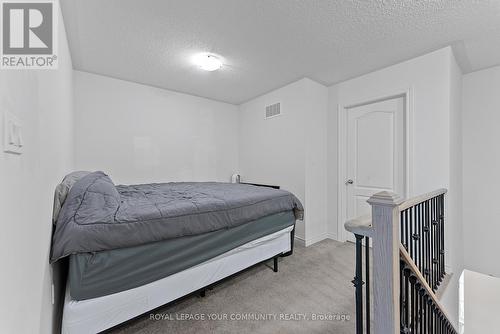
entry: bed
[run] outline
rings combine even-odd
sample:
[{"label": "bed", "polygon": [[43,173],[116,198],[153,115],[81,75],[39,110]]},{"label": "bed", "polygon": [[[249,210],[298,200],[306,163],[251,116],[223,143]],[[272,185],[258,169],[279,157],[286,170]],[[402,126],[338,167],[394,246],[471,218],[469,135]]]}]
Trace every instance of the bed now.
[{"label": "bed", "polygon": [[277,272],[277,257],[292,254],[295,219],[302,219],[303,210],[300,201],[287,191],[253,185],[210,182],[195,183],[191,182],[116,186],[104,172],[69,175],[65,180],[72,181],[57,188],[63,189],[64,198],[57,201],[51,256],[51,263],[68,257],[69,268],[63,314],[62,333],[98,333],[194,292],[204,292],[206,288],[223,279],[260,262],[274,258]]}]

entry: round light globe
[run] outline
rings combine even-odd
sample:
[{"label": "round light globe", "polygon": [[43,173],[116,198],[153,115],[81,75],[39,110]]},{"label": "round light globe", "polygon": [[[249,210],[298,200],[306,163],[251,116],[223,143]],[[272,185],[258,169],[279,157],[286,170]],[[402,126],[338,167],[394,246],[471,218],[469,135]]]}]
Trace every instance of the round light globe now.
[{"label": "round light globe", "polygon": [[220,59],[217,57],[213,55],[209,54],[198,54],[193,57],[193,60],[196,65],[200,68],[206,71],[214,71],[219,69],[222,67],[222,63]]}]

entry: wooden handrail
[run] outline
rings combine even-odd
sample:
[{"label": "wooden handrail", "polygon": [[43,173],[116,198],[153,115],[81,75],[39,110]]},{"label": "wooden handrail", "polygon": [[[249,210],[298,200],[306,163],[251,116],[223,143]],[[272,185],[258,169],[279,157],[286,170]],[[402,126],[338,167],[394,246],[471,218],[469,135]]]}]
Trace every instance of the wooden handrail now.
[{"label": "wooden handrail", "polygon": [[372,238],[373,236],[373,231],[372,220],[371,215],[364,215],[347,221],[344,225],[345,229],[350,232],[354,234],[362,235],[363,236]]},{"label": "wooden handrail", "polygon": [[424,194],[416,196],[405,201],[400,205],[399,206],[399,211],[403,211],[418,204],[442,194],[446,194],[447,193],[447,189],[442,188],[431,192]]},{"label": "wooden handrail", "polygon": [[[399,245],[400,256],[403,261],[409,266],[416,277],[418,281],[432,300],[435,305],[449,321],[451,319],[446,312],[445,309],[423,276],[406,250],[403,245]],[[458,334],[458,332],[454,325],[450,322],[453,327]]]},{"label": "wooden handrail", "polygon": [[[354,234],[362,235],[364,236],[373,237],[373,232],[372,219],[371,214],[368,214],[351,219],[345,222],[344,226],[346,230]],[[442,188],[431,192],[424,194],[416,196],[405,201],[397,207],[400,212],[437,196],[447,193],[447,189]]]}]

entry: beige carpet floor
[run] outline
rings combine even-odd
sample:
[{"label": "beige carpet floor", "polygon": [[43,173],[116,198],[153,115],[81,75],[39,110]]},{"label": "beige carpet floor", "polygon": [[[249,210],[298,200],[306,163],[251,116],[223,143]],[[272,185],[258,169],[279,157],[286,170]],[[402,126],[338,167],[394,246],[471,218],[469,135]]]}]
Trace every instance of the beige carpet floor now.
[{"label": "beige carpet floor", "polygon": [[355,332],[354,289],[351,282],[354,272],[354,245],[349,243],[341,243],[330,240],[325,240],[307,248],[296,246],[293,256],[280,258],[278,274],[271,271],[272,261],[258,265],[216,286],[206,293],[206,297],[190,296],[137,319],[111,331],[114,334],[139,333],[143,334],[162,333],[263,333],[332,333],[339,334]]}]

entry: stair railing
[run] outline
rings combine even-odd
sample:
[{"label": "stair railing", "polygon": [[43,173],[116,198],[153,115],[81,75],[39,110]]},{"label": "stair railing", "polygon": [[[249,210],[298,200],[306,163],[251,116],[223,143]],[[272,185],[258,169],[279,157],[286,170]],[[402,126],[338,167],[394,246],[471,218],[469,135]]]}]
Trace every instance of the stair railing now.
[{"label": "stair railing", "polygon": [[419,196],[404,202],[399,206],[400,216],[400,239],[401,243],[424,277],[431,288],[435,292],[443,280],[445,273],[444,225],[444,209],[446,189],[441,189]]},{"label": "stair railing", "polygon": [[[434,293],[445,276],[444,213],[445,189],[441,189],[404,201],[396,194],[388,192],[381,192],[372,196],[367,202],[373,207],[371,216],[362,217],[346,222],[345,228],[356,236],[356,265],[354,281],[356,302],[356,334],[370,333],[372,327],[375,334],[424,333],[431,334],[435,333],[452,334],[457,333]],[[370,271],[370,238],[373,245],[372,250],[373,276]]]},{"label": "stair railing", "polygon": [[434,293],[433,289],[429,286],[427,282],[405,248],[401,244],[400,249],[400,281],[401,287],[400,291],[401,333],[428,333],[451,334],[457,333],[449,319],[450,319],[441,303]]}]

